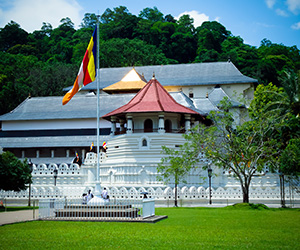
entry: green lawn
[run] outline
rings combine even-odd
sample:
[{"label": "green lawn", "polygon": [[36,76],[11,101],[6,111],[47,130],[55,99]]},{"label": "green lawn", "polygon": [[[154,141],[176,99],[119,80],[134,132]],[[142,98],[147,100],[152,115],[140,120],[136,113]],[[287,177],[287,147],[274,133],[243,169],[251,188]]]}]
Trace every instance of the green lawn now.
[{"label": "green lawn", "polygon": [[97,249],[105,248],[110,249],[205,249],[213,248],[218,249],[243,249],[247,248],[254,249],[300,249],[300,209],[263,209],[235,208],[156,208],[156,214],[163,215],[168,215],[169,218],[154,224],[118,222],[82,222],[38,221],[0,226],[0,249]]}]

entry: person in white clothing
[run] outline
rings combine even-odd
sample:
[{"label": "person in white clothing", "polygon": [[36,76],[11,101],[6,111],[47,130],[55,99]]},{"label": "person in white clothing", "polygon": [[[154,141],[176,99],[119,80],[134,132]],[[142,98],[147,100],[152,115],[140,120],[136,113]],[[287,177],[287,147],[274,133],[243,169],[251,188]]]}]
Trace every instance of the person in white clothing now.
[{"label": "person in white clothing", "polygon": [[107,199],[108,198],[107,195],[108,193],[105,187],[102,192],[101,196],[103,199]]},{"label": "person in white clothing", "polygon": [[86,198],[87,204],[94,196],[91,192],[91,190],[89,190],[87,195]]}]

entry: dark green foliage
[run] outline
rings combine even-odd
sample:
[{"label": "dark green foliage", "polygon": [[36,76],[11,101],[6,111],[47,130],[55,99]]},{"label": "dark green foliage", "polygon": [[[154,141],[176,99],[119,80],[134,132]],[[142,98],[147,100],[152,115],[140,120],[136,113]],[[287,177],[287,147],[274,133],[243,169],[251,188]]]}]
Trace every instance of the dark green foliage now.
[{"label": "dark green foliage", "polygon": [[81,24],[81,28],[93,28],[93,30],[96,26],[97,22],[97,16],[93,13],[85,13],[83,20]]},{"label": "dark green foliage", "polygon": [[13,21],[12,21],[5,26],[5,27],[0,29],[0,51],[6,51],[10,48],[18,44],[25,44],[27,43],[27,39],[28,33],[24,30],[20,28],[20,25]]},{"label": "dark green foliage", "polygon": [[0,155],[0,189],[18,191],[27,189],[27,184],[31,183],[31,171],[26,159],[22,162],[10,152],[5,152],[1,154]]},{"label": "dark green foliage", "polygon": [[300,138],[295,138],[297,139],[291,139],[288,144],[286,148],[284,149],[280,158],[281,167],[281,171],[287,175],[292,175],[296,177],[299,177],[300,173]]},{"label": "dark green foliage", "polygon": [[150,45],[143,41],[138,39],[132,39],[134,40],[127,39],[123,39],[115,38],[107,41],[101,42],[100,46],[104,49],[100,51],[100,67],[121,67],[130,66],[149,65],[168,64],[168,60],[165,56],[160,49],[156,48],[154,45]]}]

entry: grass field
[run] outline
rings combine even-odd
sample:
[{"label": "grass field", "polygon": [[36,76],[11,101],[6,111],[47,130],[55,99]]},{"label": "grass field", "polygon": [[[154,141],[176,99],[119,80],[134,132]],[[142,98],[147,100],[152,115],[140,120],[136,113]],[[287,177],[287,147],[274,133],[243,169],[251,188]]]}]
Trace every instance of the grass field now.
[{"label": "grass field", "polygon": [[225,249],[300,249],[300,209],[252,209],[248,207],[228,208],[156,208],[156,214],[163,215],[168,215],[169,218],[154,224],[119,222],[82,222],[38,221],[0,226],[0,249],[107,249]]}]

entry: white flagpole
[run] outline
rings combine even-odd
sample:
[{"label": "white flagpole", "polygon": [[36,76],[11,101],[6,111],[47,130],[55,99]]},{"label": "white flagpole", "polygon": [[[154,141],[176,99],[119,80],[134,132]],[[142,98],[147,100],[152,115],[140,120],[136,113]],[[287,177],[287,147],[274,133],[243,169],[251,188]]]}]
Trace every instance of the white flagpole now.
[{"label": "white flagpole", "polygon": [[100,69],[99,50],[99,15],[97,15],[97,70],[97,76],[96,80],[97,86],[97,173],[95,190],[95,194],[96,196],[100,196],[101,187],[100,186],[100,154],[99,135],[100,137],[99,130],[99,121],[100,117],[99,116],[100,110],[99,89],[100,82],[99,84],[100,78]]}]

